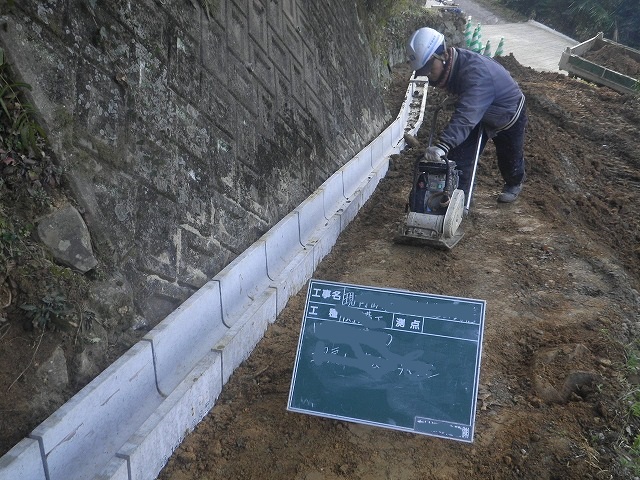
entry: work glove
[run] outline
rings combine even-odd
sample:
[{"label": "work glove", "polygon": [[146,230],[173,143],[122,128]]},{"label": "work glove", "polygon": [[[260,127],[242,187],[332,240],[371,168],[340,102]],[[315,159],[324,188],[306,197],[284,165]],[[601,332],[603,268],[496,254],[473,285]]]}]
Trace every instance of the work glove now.
[{"label": "work glove", "polygon": [[432,146],[427,148],[424,154],[425,159],[430,162],[438,162],[442,161],[442,158],[446,156],[446,152],[441,148],[436,146]]}]

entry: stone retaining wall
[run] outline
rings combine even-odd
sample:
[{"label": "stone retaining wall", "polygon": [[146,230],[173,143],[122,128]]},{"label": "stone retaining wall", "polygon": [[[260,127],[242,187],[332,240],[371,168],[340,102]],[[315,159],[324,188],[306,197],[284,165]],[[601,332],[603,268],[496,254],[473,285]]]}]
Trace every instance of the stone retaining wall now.
[{"label": "stone retaining wall", "polygon": [[390,116],[384,109],[377,71],[353,2],[297,0],[111,0],[22,0],[1,17],[0,42],[19,77],[33,87],[30,93],[83,217],[89,227],[103,273],[124,272],[125,288],[132,292],[137,314],[151,326],[163,318],[297,205],[383,129]]}]

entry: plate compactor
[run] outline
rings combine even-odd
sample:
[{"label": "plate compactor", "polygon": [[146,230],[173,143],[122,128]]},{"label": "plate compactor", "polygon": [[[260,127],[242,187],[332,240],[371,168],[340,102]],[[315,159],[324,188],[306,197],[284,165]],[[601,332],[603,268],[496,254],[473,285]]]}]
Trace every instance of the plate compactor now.
[{"label": "plate compactor", "polygon": [[[469,197],[465,200],[464,190],[458,189],[459,172],[454,161],[443,158],[437,162],[427,161],[422,154],[417,160],[414,169],[413,182],[406,210],[406,215],[395,238],[396,242],[431,246],[444,249],[452,249],[462,238],[464,234],[461,224],[469,209],[482,138],[480,133],[478,139],[469,193]],[[432,140],[438,112],[442,109],[442,105],[436,111],[433,118],[430,145]]]}]

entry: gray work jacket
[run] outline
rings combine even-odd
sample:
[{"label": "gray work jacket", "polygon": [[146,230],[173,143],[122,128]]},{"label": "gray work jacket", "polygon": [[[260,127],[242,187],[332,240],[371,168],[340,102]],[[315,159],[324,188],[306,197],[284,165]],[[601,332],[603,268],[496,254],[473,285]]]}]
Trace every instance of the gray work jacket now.
[{"label": "gray work jacket", "polygon": [[486,133],[490,139],[500,131],[509,128],[517,119],[524,105],[524,96],[518,85],[505,68],[492,58],[464,49],[454,48],[454,62],[449,79],[445,87],[447,91],[458,96],[452,117],[440,136],[438,144],[445,147],[446,151],[462,143],[481,121]]}]

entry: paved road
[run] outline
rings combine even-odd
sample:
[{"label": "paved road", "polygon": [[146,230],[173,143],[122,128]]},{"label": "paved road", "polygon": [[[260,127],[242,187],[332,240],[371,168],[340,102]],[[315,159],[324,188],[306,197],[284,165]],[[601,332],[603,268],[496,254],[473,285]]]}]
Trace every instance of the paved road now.
[{"label": "paved road", "polygon": [[489,40],[494,53],[501,38],[504,38],[504,46],[503,50],[505,55],[512,53],[519,63],[537,70],[560,72],[558,65],[562,53],[568,47],[576,46],[578,42],[539,23],[531,20],[524,23],[513,23],[481,26],[483,45]]},{"label": "paved road", "polygon": [[[491,44],[491,52],[494,53],[501,39],[504,38],[504,44],[503,51],[505,55],[512,53],[521,64],[539,70],[566,73],[559,70],[558,65],[562,53],[567,47],[576,46],[578,42],[535,21],[531,21],[520,23],[508,23],[503,19],[482,6],[470,0],[454,0],[466,16],[470,16],[474,28],[479,22],[481,26],[481,40],[484,45],[489,40]],[[426,7],[433,3],[437,4],[436,0],[427,0]]]}]

